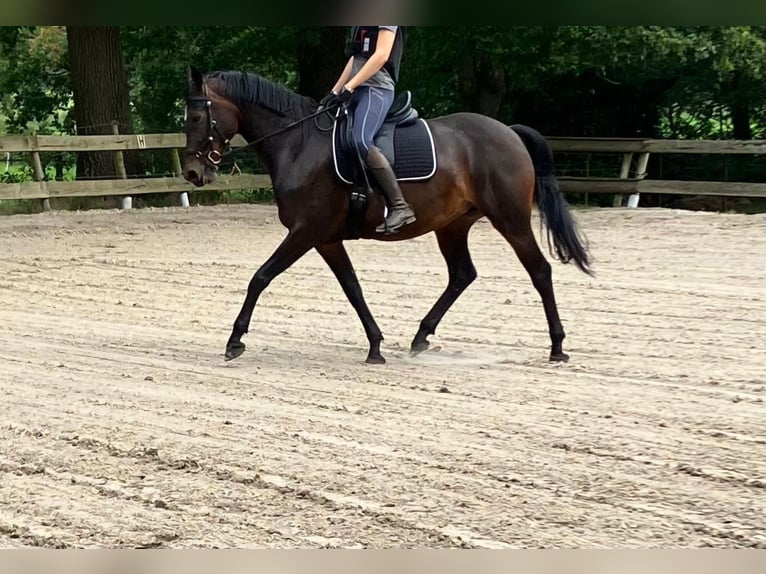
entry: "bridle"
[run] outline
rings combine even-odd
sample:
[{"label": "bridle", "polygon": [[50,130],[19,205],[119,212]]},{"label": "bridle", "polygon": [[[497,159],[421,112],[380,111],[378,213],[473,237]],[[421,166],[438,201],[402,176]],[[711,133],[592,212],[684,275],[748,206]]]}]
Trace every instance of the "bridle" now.
[{"label": "bridle", "polygon": [[[207,116],[208,126],[208,133],[202,149],[198,150],[194,153],[195,157],[204,161],[213,169],[217,170],[221,162],[229,147],[230,139],[223,135],[219,129],[216,121],[213,117],[211,109],[212,103],[211,99],[207,95],[207,86],[203,84],[205,97],[186,97],[187,109],[190,102],[203,102]],[[212,145],[215,140],[214,133],[218,135],[222,141],[225,149],[224,154],[212,147]]]},{"label": "bridle", "polygon": [[[331,110],[340,106],[342,104],[334,104],[328,107],[320,109],[275,131],[250,142],[233,150],[230,147],[230,140],[219,129],[211,111],[212,101],[207,95],[207,85],[203,83],[204,97],[186,97],[187,107],[190,102],[204,102],[208,123],[208,133],[203,148],[194,153],[195,157],[204,161],[213,169],[217,170],[224,156],[239,152],[247,148],[257,144],[271,137],[284,132],[308,120],[327,113],[332,118]],[[208,150],[215,140],[213,135],[215,131],[223,142],[225,149],[223,153],[213,148]]]}]

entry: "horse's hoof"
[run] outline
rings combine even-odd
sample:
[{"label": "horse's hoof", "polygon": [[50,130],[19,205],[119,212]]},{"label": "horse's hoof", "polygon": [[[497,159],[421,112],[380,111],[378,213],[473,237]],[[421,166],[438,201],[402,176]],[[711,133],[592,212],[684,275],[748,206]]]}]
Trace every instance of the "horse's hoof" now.
[{"label": "horse's hoof", "polygon": [[378,354],[376,355],[368,355],[368,356],[365,362],[368,364],[385,364],[386,360],[382,355]]},{"label": "horse's hoof", "polygon": [[551,353],[549,361],[552,362],[568,362],[569,358],[569,355],[565,353],[561,352],[562,353]]},{"label": "horse's hoof", "polygon": [[415,356],[429,349],[430,345],[430,341],[424,340],[423,341],[413,342],[411,346],[410,356]]},{"label": "horse's hoof", "polygon": [[240,341],[227,344],[225,355],[225,359],[228,361],[235,359],[242,355],[246,348],[246,345]]}]

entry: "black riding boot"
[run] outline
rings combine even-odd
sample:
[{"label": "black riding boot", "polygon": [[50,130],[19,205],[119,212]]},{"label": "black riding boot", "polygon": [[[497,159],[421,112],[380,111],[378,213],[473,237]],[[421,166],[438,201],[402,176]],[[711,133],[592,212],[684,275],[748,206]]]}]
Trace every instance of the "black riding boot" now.
[{"label": "black riding boot", "polygon": [[392,167],[381,151],[377,147],[371,146],[368,152],[367,163],[376,180],[380,185],[386,199],[389,211],[385,219],[385,223],[375,229],[378,233],[393,233],[404,225],[414,222],[416,218],[414,212],[404,199]]}]

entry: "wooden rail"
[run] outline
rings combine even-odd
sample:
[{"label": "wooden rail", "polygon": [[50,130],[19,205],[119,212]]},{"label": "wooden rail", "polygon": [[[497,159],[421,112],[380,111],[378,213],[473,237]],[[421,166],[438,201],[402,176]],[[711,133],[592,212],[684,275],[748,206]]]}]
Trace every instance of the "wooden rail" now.
[{"label": "wooden rail", "polygon": [[[548,137],[547,141],[554,152],[579,153],[610,153],[623,154],[620,171],[614,178],[602,177],[579,177],[559,176],[560,186],[564,193],[614,193],[614,206],[622,205],[623,196],[629,193],[628,207],[638,207],[640,193],[676,195],[704,195],[728,197],[766,198],[766,183],[693,181],[683,180],[655,180],[645,179],[650,154],[733,154],[758,156],[753,160],[763,162],[766,175],[766,140],[660,140],[636,138],[598,138]],[[630,169],[635,155],[637,155],[634,176],[630,176]]]},{"label": "wooden rail", "polygon": [[184,134],[141,134],[129,135],[125,134],[109,135],[68,136],[32,135],[25,135],[7,136],[0,138],[0,152],[43,152],[66,151],[72,152],[81,151],[107,151],[157,149],[180,149],[184,147],[186,138]]},{"label": "wooden rail", "polygon": [[[145,178],[69,181],[40,181],[0,184],[0,199],[34,199],[76,197],[127,196],[157,193],[183,193],[197,189],[180,177],[149,177]],[[220,190],[266,188],[271,187],[271,181],[268,175],[254,174],[228,175],[220,174],[214,182],[205,186],[204,190]]]},{"label": "wooden rail", "polygon": [[[72,197],[122,196],[124,209],[130,207],[130,199],[133,195],[155,193],[180,193],[181,205],[188,206],[188,192],[196,189],[182,178],[179,150],[184,148],[186,137],[181,133],[161,134],[125,134],[78,136],[15,135],[0,138],[0,153],[30,153],[35,181],[29,182],[0,184],[0,199],[41,199],[47,209],[51,198]],[[566,193],[609,193],[615,196],[614,205],[621,205],[623,196],[629,194],[628,207],[637,207],[640,193],[766,198],[766,183],[691,181],[645,179],[650,154],[742,154],[754,156],[754,161],[762,161],[766,172],[766,140],[658,140],[635,138],[596,138],[548,137],[553,152],[622,154],[622,161],[614,177],[579,177],[559,176],[562,191]],[[45,181],[40,153],[61,152],[114,151],[118,178],[97,180]],[[171,155],[174,177],[127,178],[122,160],[124,150],[167,150]],[[271,187],[270,176],[263,174],[221,175],[214,182],[205,186],[205,190],[257,189]],[[237,135],[232,142],[233,147],[244,145],[245,141]]]},{"label": "wooden rail", "polygon": [[766,140],[672,140],[629,138],[590,138],[568,137],[547,137],[546,139],[553,150],[562,152],[645,153],[723,154],[766,154]]},{"label": "wooden rail", "polygon": [[[49,199],[67,197],[89,197],[122,196],[122,208],[129,209],[132,205],[132,196],[142,194],[165,193],[179,193],[181,205],[188,208],[188,193],[197,189],[181,177],[181,164],[178,150],[185,147],[186,134],[117,134],[112,135],[66,136],[27,135],[0,137],[0,153],[30,153],[32,158],[35,181],[28,182],[0,184],[0,199],[43,199],[45,209],[50,209]],[[117,178],[68,181],[45,181],[40,154],[48,152],[80,152],[84,151],[113,151]],[[174,177],[155,177],[127,178],[122,155],[124,150],[168,150],[171,155]],[[233,189],[248,189],[269,188],[271,184],[270,176],[261,174],[243,174],[233,175],[219,174],[215,181],[205,186],[205,191],[225,191]],[[240,136],[232,140],[232,147],[243,146],[246,142]]]},{"label": "wooden rail", "polygon": [[650,194],[675,195],[701,195],[730,197],[766,198],[766,183],[689,181],[683,180],[658,180],[631,178],[597,178],[560,176],[559,179],[562,192],[573,193]]}]

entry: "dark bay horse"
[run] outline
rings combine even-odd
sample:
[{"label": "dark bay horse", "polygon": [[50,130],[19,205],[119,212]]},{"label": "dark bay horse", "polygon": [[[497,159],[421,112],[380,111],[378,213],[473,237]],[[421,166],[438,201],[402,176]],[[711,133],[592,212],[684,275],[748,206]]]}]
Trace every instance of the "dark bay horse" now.
[{"label": "dark bay horse", "polygon": [[[410,347],[413,354],[424,351],[442,317],[477,275],[466,243],[471,226],[484,215],[513,248],[541,297],[551,339],[550,361],[568,361],[568,355],[561,350],[565,334],[555,302],[551,268],[538,247],[531,225],[532,208],[536,205],[548,230],[548,246],[552,236],[557,258],[565,263],[572,261],[584,272],[591,275],[589,256],[554,175],[552,153],[545,139],[534,129],[521,125],[508,126],[487,116],[471,113],[457,113],[428,120],[438,160],[438,170],[427,181],[401,183],[403,194],[416,213],[417,220],[388,236],[374,231],[384,218],[384,201],[380,193],[371,194],[360,238],[399,242],[433,231],[448,268],[448,286],[420,323]],[[346,238],[346,220],[349,210],[349,185],[340,181],[333,169],[330,131],[319,129],[313,120],[299,121],[317,112],[317,102],[257,75],[236,71],[215,71],[204,75],[190,66],[185,128],[187,138],[183,177],[198,187],[212,181],[229,140],[237,133],[247,140],[269,171],[281,223],[289,230],[286,237],[250,280],[243,305],[235,321],[225,352],[226,359],[238,358],[246,348],[240,338],[247,333],[256,303],[264,288],[311,249],[316,249],[335,275],[362,324],[369,342],[368,363],[385,363],[379,348],[384,337],[369,309],[343,243]]]}]

